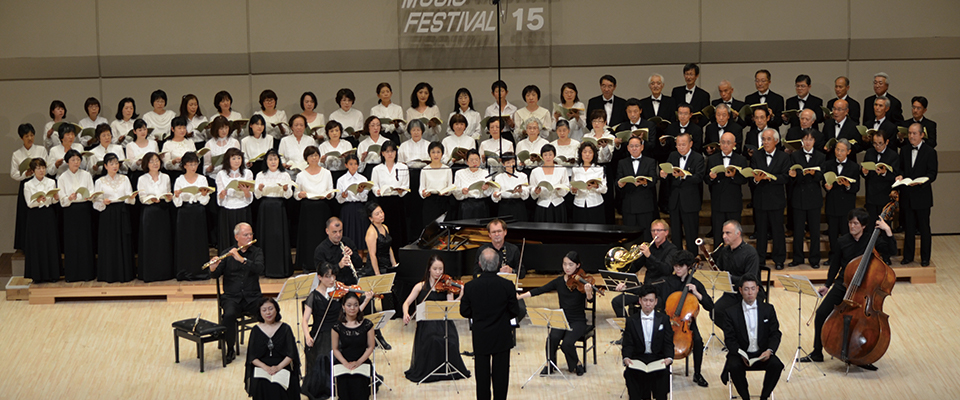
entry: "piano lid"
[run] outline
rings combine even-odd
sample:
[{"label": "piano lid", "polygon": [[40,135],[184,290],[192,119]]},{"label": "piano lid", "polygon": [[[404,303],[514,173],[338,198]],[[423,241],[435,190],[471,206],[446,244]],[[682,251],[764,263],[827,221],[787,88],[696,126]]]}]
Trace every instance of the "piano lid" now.
[{"label": "piano lid", "polygon": [[[548,244],[580,243],[585,244],[613,244],[630,242],[639,239],[642,234],[642,230],[633,226],[577,223],[508,222],[507,239],[513,242],[526,238],[528,242],[533,241]],[[450,229],[454,233],[464,229],[485,229],[486,225],[490,219],[464,219],[466,220],[445,221],[438,224],[442,227]]]}]

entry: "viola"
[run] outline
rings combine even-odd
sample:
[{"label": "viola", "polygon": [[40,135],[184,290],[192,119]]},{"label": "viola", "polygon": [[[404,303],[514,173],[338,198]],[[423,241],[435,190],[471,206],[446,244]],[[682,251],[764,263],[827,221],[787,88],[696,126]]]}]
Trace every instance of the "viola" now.
[{"label": "viola", "polygon": [[[346,285],[338,281],[337,281],[335,285],[335,289],[330,293],[330,297],[334,299],[340,299],[349,293],[355,293],[359,295],[357,296],[363,297],[365,293],[359,285]],[[383,294],[375,294],[374,297],[379,299],[383,298]]]},{"label": "viola", "polygon": [[567,278],[566,285],[572,291],[578,291],[585,294],[585,285],[589,284],[594,287],[594,291],[601,296],[605,293],[605,287],[597,287],[595,284],[595,278],[587,273],[579,267],[576,272]]},{"label": "viola", "polygon": [[462,291],[464,284],[462,280],[454,280],[451,276],[447,274],[443,274],[438,280],[435,287],[435,291],[440,292],[448,292],[457,295]]},{"label": "viola", "polygon": [[675,348],[675,359],[679,359],[686,358],[690,353],[692,349],[693,332],[691,325],[698,315],[700,308],[699,303],[696,297],[689,294],[689,288],[687,285],[691,283],[693,275],[697,265],[692,266],[685,279],[682,291],[675,292],[669,295],[665,303],[665,309],[668,313],[674,333],[673,341]]}]

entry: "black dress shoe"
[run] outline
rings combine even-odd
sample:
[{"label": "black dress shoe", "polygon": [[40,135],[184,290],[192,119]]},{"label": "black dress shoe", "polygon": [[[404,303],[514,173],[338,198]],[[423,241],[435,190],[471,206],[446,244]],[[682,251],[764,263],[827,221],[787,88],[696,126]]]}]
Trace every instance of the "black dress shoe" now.
[{"label": "black dress shoe", "polygon": [[926,267],[930,265],[930,261],[928,260],[924,261],[921,261],[920,265],[923,267]]},{"label": "black dress shoe", "polygon": [[782,270],[784,269],[784,265],[781,263],[777,264],[775,266],[776,271],[777,270]]},{"label": "black dress shoe", "polygon": [[543,368],[540,374],[542,376],[546,376],[551,374],[553,369],[552,368],[551,366],[547,366]]},{"label": "black dress shoe", "polygon": [[890,265],[892,264],[892,260],[891,260],[888,258],[884,258],[882,261],[889,266]]},{"label": "black dress shoe", "polygon": [[902,259],[900,263],[902,265],[906,265],[911,263],[915,260],[911,259]]},{"label": "black dress shoe", "polygon": [[617,340],[610,342],[614,345],[621,346],[622,344],[622,339],[617,339]]},{"label": "black dress shoe", "polygon": [[820,263],[818,262],[816,263],[812,263],[810,264],[811,268],[815,269],[819,269],[820,267]]},{"label": "black dress shoe", "polygon": [[757,238],[756,234],[754,233],[749,235],[749,239],[751,239],[756,240]]},{"label": "black dress shoe", "polygon": [[392,349],[392,347],[384,338],[379,330],[378,329],[375,333],[376,341],[383,349],[388,351]]},{"label": "black dress shoe", "polygon": [[467,351],[463,351],[461,354],[464,356],[470,357],[474,357],[475,356],[473,352]]},{"label": "black dress shoe", "polygon": [[231,362],[235,360],[236,356],[232,347],[227,352],[225,359],[226,364],[230,364]]},{"label": "black dress shoe", "polygon": [[698,373],[694,375],[693,380],[694,383],[701,387],[708,387],[709,385],[702,375]]},{"label": "black dress shoe", "polygon": [[830,266],[830,261],[828,260],[824,262],[821,264],[824,266]]},{"label": "black dress shoe", "polygon": [[585,367],[582,365],[577,365],[575,369],[576,374],[577,376],[581,376],[585,374]]},{"label": "black dress shoe", "polygon": [[879,369],[873,364],[868,364],[864,365],[859,365],[859,367],[865,370],[872,371],[876,371]]},{"label": "black dress shoe", "polygon": [[799,362],[803,363],[814,362],[823,362],[824,359],[822,355],[811,354],[811,355],[806,356],[799,359]]},{"label": "black dress shoe", "polygon": [[787,265],[790,267],[796,267],[802,264],[801,262],[791,262]]}]

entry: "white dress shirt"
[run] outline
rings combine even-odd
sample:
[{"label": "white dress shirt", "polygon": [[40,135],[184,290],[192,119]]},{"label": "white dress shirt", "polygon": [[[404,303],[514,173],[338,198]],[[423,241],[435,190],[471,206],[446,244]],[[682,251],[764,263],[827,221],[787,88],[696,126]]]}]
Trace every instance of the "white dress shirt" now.
[{"label": "white dress shirt", "polygon": [[21,173],[19,167],[22,162],[28,158],[32,159],[37,158],[42,158],[46,160],[48,157],[47,149],[42,146],[39,146],[35,143],[29,150],[22,146],[12,154],[10,176],[10,177],[18,182],[33,176],[28,176],[24,173]]},{"label": "white dress shirt", "polygon": [[89,151],[93,153],[87,161],[87,167],[91,174],[98,175],[101,167],[97,167],[97,163],[102,162],[106,155],[111,153],[116,155],[121,163],[121,167],[126,167],[122,161],[126,158],[124,150],[120,145],[114,144],[109,144],[107,148],[105,148],[100,144]]},{"label": "white dress shirt", "polygon": [[[97,179],[94,185],[95,192],[103,192],[103,195],[96,198],[93,205],[94,209],[101,212],[105,210],[107,205],[104,202],[104,200],[110,200],[112,205],[119,197],[128,196],[132,194],[132,187],[127,176],[117,173],[112,177],[108,174]],[[130,196],[124,202],[127,204],[134,204],[136,200],[136,196]]]},{"label": "white dress shirt", "polygon": [[[322,159],[327,154],[334,151],[339,152],[341,155],[350,150],[353,149],[352,145],[349,141],[340,139],[336,146],[333,145],[331,141],[327,140],[320,144],[318,149]],[[342,157],[330,157],[328,156],[322,164],[325,168],[331,171],[341,171],[346,169]]]},{"label": "white dress shirt", "polygon": [[342,138],[347,136],[346,130],[348,127],[352,127],[356,133],[363,129],[364,118],[362,112],[355,108],[351,108],[350,111],[345,112],[340,107],[329,115],[329,121],[338,121],[342,126]]},{"label": "white dress shirt", "polygon": [[[402,163],[394,163],[393,168],[389,168],[386,164],[379,164],[373,168],[371,181],[374,182],[373,193],[379,193],[377,197],[396,196],[405,196],[410,191],[409,172],[408,167]],[[398,188],[407,189],[404,191],[396,191],[389,188]]]},{"label": "white dress shirt", "polygon": [[759,351],[758,340],[758,326],[757,303],[756,299],[753,304],[748,304],[744,301],[741,302],[745,319],[746,329],[749,342],[748,348],[745,350],[749,353],[751,353]]},{"label": "white dress shirt", "polygon": [[[497,103],[492,104],[485,109],[484,117],[495,117],[500,116],[512,118],[518,109],[517,107],[508,102],[507,102],[501,110]],[[501,132],[510,132],[513,130],[507,123],[501,123]],[[513,121],[517,124],[519,124],[523,121]]]},{"label": "white dress shirt", "polygon": [[176,117],[176,113],[171,110],[167,110],[161,115],[152,110],[140,116],[147,124],[147,127],[155,129],[149,136],[154,139],[158,139],[162,136],[171,133],[171,125],[172,119]]},{"label": "white dress shirt", "polygon": [[[479,140],[481,132],[485,127],[480,127],[481,115],[477,111],[470,109],[464,111],[458,107],[456,111],[449,114],[448,121],[452,120],[453,116],[457,114],[462,114],[467,120],[467,125],[464,134],[476,140]],[[448,124],[447,135],[454,135],[454,131],[449,123]]]},{"label": "white dress shirt", "polygon": [[612,157],[615,147],[614,140],[617,139],[613,135],[606,131],[599,137],[597,137],[595,132],[591,130],[585,137],[591,137],[598,140],[601,139],[609,139],[610,143],[605,146],[598,146],[599,153],[597,156],[597,163],[607,163],[611,161]]},{"label": "white dress shirt", "polygon": [[579,141],[571,139],[569,144],[565,145],[559,145],[559,139],[549,143],[556,148],[556,156],[562,156],[567,158],[569,164],[576,164],[578,157],[578,150],[580,145]]},{"label": "white dress shirt", "polygon": [[166,201],[166,199],[161,197],[163,194],[171,193],[171,183],[168,175],[161,172],[155,181],[149,173],[145,173],[138,178],[138,194],[140,202],[145,205],[153,204],[151,203],[147,203],[147,198],[153,196],[161,199],[161,201]]},{"label": "white dress shirt", "polygon": [[[544,173],[544,167],[538,167],[531,172],[530,179],[530,183],[531,197],[537,200],[537,205],[541,207],[558,206],[563,202],[565,196],[569,191],[569,182],[568,175],[565,168],[557,167],[553,167],[553,173],[548,175]],[[536,187],[543,181],[551,182],[555,190],[549,191],[542,187],[539,194],[536,193]]]},{"label": "white dress shirt", "polygon": [[[289,199],[294,194],[293,182],[290,177],[286,172],[282,172],[278,170],[274,171],[264,171],[257,174],[254,189],[254,195],[259,199],[265,197]],[[283,186],[287,186],[286,190],[283,189]],[[261,185],[265,187],[261,190]]]},{"label": "white dress shirt", "polygon": [[[339,178],[337,182],[337,188],[340,192],[336,196],[338,202],[342,204],[348,202],[366,202],[371,189],[367,189],[357,193],[352,192],[347,190],[351,185],[368,181],[366,177],[358,170],[356,174],[351,174],[349,171]],[[347,198],[342,197],[342,193],[347,193]]]},{"label": "white dress shirt", "polygon": [[145,170],[143,165],[137,163],[139,162],[146,153],[150,152],[159,153],[157,142],[149,137],[145,147],[140,147],[135,141],[126,145],[126,158],[129,160],[123,163],[127,171],[141,171]]},{"label": "white dress shirt", "polygon": [[[98,115],[96,120],[91,120],[88,116],[83,119],[79,121],[78,125],[83,129],[93,128],[95,130],[98,125],[105,124],[109,125],[109,121],[102,116]],[[85,146],[88,146],[96,142],[98,139],[96,134],[88,138],[84,138],[80,136],[81,132],[76,132],[78,142]],[[114,140],[118,137],[114,136]]]},{"label": "white dress shirt", "polygon": [[[542,137],[536,137],[535,141],[531,142],[528,137],[518,142],[516,146],[516,150],[517,154],[526,151],[532,154],[533,153],[540,154],[543,146],[550,143]],[[527,167],[530,168],[540,165],[542,162],[535,162],[529,159],[522,164]]]},{"label": "white dress shirt", "polygon": [[476,141],[465,133],[464,133],[459,136],[453,135],[448,136],[443,139],[442,144],[444,148],[444,152],[441,159],[442,162],[447,165],[453,165],[454,163],[461,164],[465,164],[467,159],[461,159],[455,162],[452,160],[453,152],[456,148],[463,148],[468,150],[476,148]]},{"label": "white dress shirt", "polygon": [[[416,108],[411,107],[406,110],[406,119],[408,123],[414,119],[425,118],[429,120],[434,118],[441,119],[439,108],[435,105],[425,109],[423,113],[416,110]],[[441,141],[441,124],[431,128],[426,124],[424,124],[425,130],[423,133],[423,138],[430,141]]]},{"label": "white dress shirt", "polygon": [[422,169],[419,189],[418,193],[423,197],[423,191],[439,191],[453,184],[453,176],[451,168],[443,164],[440,168],[434,168],[428,165]]},{"label": "white dress shirt", "polygon": [[[279,140],[288,135],[291,135],[290,128],[286,126],[288,122],[288,118],[284,110],[275,110],[274,116],[268,116],[262,111],[255,112],[254,115],[261,115],[265,121],[265,130],[263,133],[275,139]],[[305,136],[309,136],[308,135],[305,131]]]},{"label": "white dress shirt", "polygon": [[307,164],[304,158],[304,150],[310,146],[316,146],[316,142],[310,135],[303,134],[298,141],[295,135],[292,135],[285,137],[280,141],[279,150],[280,159],[283,164],[289,164],[295,166],[298,164],[303,165]]},{"label": "white dress shirt", "polygon": [[365,151],[369,153],[361,161],[360,166],[360,170],[364,170],[367,164],[375,165],[382,163],[379,150],[375,152],[368,152],[368,148],[373,145],[377,145],[381,146],[389,140],[382,135],[378,135],[377,140],[374,140],[370,135],[358,144],[358,157],[362,156]]},{"label": "white dress shirt", "polygon": [[[315,116],[313,121],[307,121],[307,125],[305,135],[316,136],[320,137],[321,139],[326,140],[325,127],[325,118],[323,113],[317,112]],[[318,128],[314,133],[313,129]]]},{"label": "white dress shirt", "polygon": [[[36,193],[41,192],[46,193],[57,187],[55,180],[47,177],[41,177],[43,180],[39,180],[35,177],[25,183],[23,195],[26,202],[29,208],[39,208],[48,207],[54,203],[55,203],[53,196],[45,197],[45,201],[41,202],[37,201],[40,199],[31,200],[31,197]],[[64,194],[58,192],[58,196],[62,198]],[[37,228],[45,228],[43,227],[34,227]]]},{"label": "white dress shirt", "polygon": [[262,133],[259,139],[251,135],[242,139],[241,143],[241,147],[244,157],[247,162],[255,157],[265,153],[273,148],[273,137]]},{"label": "white dress shirt", "polygon": [[193,133],[193,136],[188,139],[196,143],[205,143],[209,139],[208,135],[209,131],[205,129],[206,133],[197,129],[198,126],[205,122],[209,122],[207,118],[201,115],[194,115],[194,117],[187,121],[186,129],[188,133]]},{"label": "white dress shirt", "polygon": [[59,135],[57,131],[52,132],[48,138],[47,132],[50,131],[57,122],[52,121],[48,121],[45,126],[42,132],[37,132],[36,135],[38,137],[42,136],[43,140],[43,147],[49,149],[61,143],[59,137]]},{"label": "white dress shirt", "polygon": [[576,166],[572,168],[573,174],[572,180],[586,182],[592,179],[597,179],[601,181],[599,187],[595,189],[578,190],[573,200],[575,207],[585,208],[594,207],[603,204],[603,196],[607,191],[607,182],[603,167],[596,165],[589,167]]},{"label": "white dress shirt", "polygon": [[[187,193],[182,193],[178,196],[174,196],[173,202],[176,207],[180,207],[185,203],[190,204],[199,203],[205,206],[208,204],[210,197],[210,193],[203,195],[198,192],[197,194]],[[209,184],[205,176],[201,174],[197,174],[196,180],[192,183],[187,180],[186,175],[182,175],[178,177],[174,184],[173,191],[177,191],[187,187],[209,187]]]},{"label": "white dress shirt", "polygon": [[[211,165],[212,157],[222,155],[230,148],[240,149],[240,143],[237,139],[228,136],[227,138],[211,139],[206,143],[205,147],[211,150],[204,155],[204,163],[205,167]],[[213,171],[207,175],[212,177],[216,177],[216,175],[222,168],[222,159],[221,162],[213,166]]]},{"label": "white dress shirt", "polygon": [[[398,162],[406,164],[411,168],[423,168],[430,160],[428,150],[430,142],[422,138],[419,141],[409,140],[404,141],[398,148]],[[412,162],[415,160],[420,160],[423,162]]]},{"label": "white dress shirt", "polygon": [[[391,102],[389,106],[384,106],[380,103],[371,108],[369,115],[378,117],[379,118],[388,118],[392,120],[405,120],[404,112],[401,106],[396,103]],[[406,123],[401,123],[397,125],[391,124],[382,124],[382,128],[384,132],[391,132],[398,130],[402,137],[405,132]]]},{"label": "white dress shirt", "polygon": [[183,171],[182,162],[175,164],[172,161],[178,158],[182,158],[187,152],[196,152],[196,143],[188,139],[184,139],[179,142],[171,139],[164,143],[162,151],[163,155],[164,167],[168,170]]},{"label": "white dress shirt", "polygon": [[586,108],[583,103],[578,101],[573,104],[572,108],[576,108],[581,110],[578,117],[572,119],[567,119],[565,115],[558,119],[552,115],[554,129],[556,129],[556,123],[560,120],[564,120],[568,121],[570,128],[570,138],[579,141],[582,137],[589,129],[586,122]]},{"label": "white dress shirt", "polygon": [[649,314],[645,314],[641,311],[640,316],[644,339],[644,354],[652,354],[652,339],[654,326],[654,320],[655,312],[653,311]]},{"label": "white dress shirt", "polygon": [[[500,188],[495,190],[491,197],[496,204],[502,199],[518,199],[525,200],[529,198],[530,194],[530,185],[524,185],[529,182],[526,173],[515,171],[512,176],[504,172],[499,174],[495,177],[494,181],[500,184]],[[518,185],[522,185],[519,193],[512,192]]]},{"label": "white dress shirt", "polygon": [[[297,175],[296,182],[298,186],[295,193],[304,192],[308,193],[308,197],[312,195],[321,195],[333,189],[332,173],[327,169],[323,167],[318,173],[314,174],[304,171]],[[295,199],[299,201],[300,200],[299,196],[295,195]],[[340,196],[334,195],[339,199]]]},{"label": "white dress shirt", "polygon": [[453,192],[454,197],[458,200],[462,200],[470,198],[477,199],[488,197],[496,188],[491,184],[486,191],[478,189],[470,190],[464,196],[462,189],[467,188],[471,185],[479,181],[484,181],[489,173],[486,170],[478,168],[475,172],[469,168],[465,168],[456,172],[454,182],[456,188]]},{"label": "white dress shirt", "polygon": [[[133,129],[133,125],[136,120],[132,118],[126,121],[120,120],[115,120],[110,124],[111,128],[113,142],[125,146],[134,140],[131,136],[127,136]],[[118,140],[123,137],[122,141]]]},{"label": "white dress shirt", "polygon": [[[244,191],[237,189],[229,189],[225,188],[234,180],[246,180],[250,181],[254,180],[252,172],[248,169],[244,169],[242,174],[237,170],[228,171],[224,170],[219,171],[216,176],[216,180],[218,196],[218,201],[219,205],[227,209],[240,209],[249,206],[253,200],[253,190],[251,189],[249,197],[245,196]],[[222,201],[219,198],[219,192],[227,191],[225,196]]]},{"label": "white dress shirt", "polygon": [[[48,175],[53,172],[58,179],[64,171],[68,171],[68,165],[67,161],[63,159],[65,155],[66,151],[61,143],[49,149],[49,153],[46,159]],[[85,168],[85,160],[82,156],[83,151],[83,147],[81,144],[74,142],[71,147],[72,150],[75,150],[81,153],[81,169]],[[60,167],[56,167],[56,161],[63,160]]]},{"label": "white dress shirt", "polygon": [[[515,123],[519,126],[525,124],[528,119],[533,118],[537,119],[541,125],[540,137],[546,139],[554,129],[552,117],[547,109],[538,106],[538,108],[532,112],[525,107],[517,109],[513,117]],[[521,129],[525,129],[525,125],[524,127]]]},{"label": "white dress shirt", "polygon": [[68,198],[73,194],[81,187],[86,188],[89,194],[93,194],[95,187],[90,173],[82,169],[78,169],[75,174],[68,169],[60,175],[57,181],[57,186],[61,189],[59,193],[61,207],[67,207],[74,203],[87,201],[83,196],[78,194],[75,200],[72,201]]}]

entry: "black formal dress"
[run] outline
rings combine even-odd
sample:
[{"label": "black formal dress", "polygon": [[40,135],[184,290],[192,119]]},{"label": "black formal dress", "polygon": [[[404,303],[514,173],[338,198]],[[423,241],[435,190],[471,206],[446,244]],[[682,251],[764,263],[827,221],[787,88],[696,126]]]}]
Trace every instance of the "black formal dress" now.
[{"label": "black formal dress", "polygon": [[[760,104],[764,103],[767,104],[771,117],[768,125],[775,129],[780,127],[783,122],[781,116],[784,110],[785,101],[782,96],[768,89],[767,93],[763,95],[756,91],[745,97],[744,102],[749,105]],[[752,116],[742,116],[747,127],[752,128],[756,127],[752,120]]]},{"label": "black formal dress", "polygon": [[304,351],[306,370],[303,385],[303,391],[308,397],[317,398],[325,398],[329,396],[330,390],[330,366],[331,332],[333,326],[337,324],[342,310],[342,305],[338,299],[332,299],[320,293],[317,288],[309,293],[302,305],[311,307],[312,324],[309,332],[314,341],[314,346],[305,346]]},{"label": "black formal dress", "polygon": [[93,212],[92,203],[88,201],[80,202],[75,202],[68,206],[63,208],[63,231],[64,245],[63,249],[64,257],[63,261],[65,280],[68,282],[89,281],[96,279],[96,269],[94,239],[92,226],[93,222]]},{"label": "black formal dress", "polygon": [[172,238],[173,229],[171,225],[170,210],[166,202],[162,202],[141,206],[141,232],[139,236],[138,277],[145,282],[169,280],[174,278],[175,274],[173,262],[174,258]]},{"label": "black formal dress", "polygon": [[[903,260],[913,261],[915,253],[915,236],[918,230],[921,238],[920,254],[921,262],[929,263],[931,255],[931,229],[930,210],[933,206],[932,183],[936,180],[938,173],[938,162],[937,151],[931,146],[921,143],[916,149],[911,145],[906,146],[901,149],[901,169],[903,178],[915,179],[921,177],[926,177],[930,180],[917,186],[899,186],[900,192],[900,211],[906,214],[905,223],[906,221],[903,255]],[[916,152],[915,162],[913,152]]]},{"label": "black formal dress", "polygon": [[[748,320],[745,316],[745,309],[746,305],[742,302],[738,305],[726,309],[722,327],[724,332],[725,344],[728,352],[721,379],[726,384],[728,374],[739,395],[744,399],[750,399],[748,384],[746,377],[746,370],[761,370],[765,371],[762,389],[760,395],[760,399],[768,399],[775,387],[784,368],[783,364],[776,355],[781,339],[781,334],[776,312],[773,305],[758,300],[753,303],[755,317]],[[746,352],[749,358],[757,357],[765,351],[769,350],[773,353],[766,361],[757,361],[751,366],[747,366],[744,362],[740,350]],[[756,339],[757,351],[751,351],[749,330],[754,331],[753,335]]]},{"label": "black formal dress", "polygon": [[133,258],[133,250],[132,229],[130,223],[130,217],[127,204],[122,202],[115,202],[106,206],[99,216],[98,243],[97,270],[97,280],[103,282],[129,282],[136,278]]},{"label": "black formal dress", "polygon": [[[26,215],[27,228],[26,229],[24,249],[24,276],[33,280],[34,283],[55,282],[60,279],[60,239],[56,213],[53,206],[28,208]],[[48,198],[50,202],[54,200]]]},{"label": "black formal dress", "polygon": [[786,257],[784,227],[784,213],[786,206],[786,197],[785,186],[789,178],[787,174],[790,166],[790,158],[784,151],[774,150],[771,158],[762,148],[753,154],[751,166],[754,170],[760,169],[777,178],[757,182],[753,179],[749,180],[754,189],[753,202],[757,241],[757,250],[760,256],[759,263],[764,264],[767,252],[768,233],[772,233],[773,245],[772,259],[776,265],[783,265]]},{"label": "black formal dress", "polygon": [[690,149],[685,156],[675,151],[669,156],[668,161],[675,167],[679,167],[690,173],[682,178],[676,178],[669,172],[665,179],[670,188],[669,201],[669,210],[671,225],[672,242],[680,248],[680,244],[686,239],[686,249],[694,252],[697,247],[695,242],[699,235],[699,214],[702,204],[702,186],[705,173],[705,167],[704,156]]},{"label": "black formal dress", "polygon": [[621,212],[624,225],[638,227],[645,232],[645,237],[650,237],[648,230],[652,221],[659,217],[658,209],[656,184],[658,175],[658,165],[652,157],[641,155],[635,164],[632,158],[624,158],[618,163],[616,181],[629,176],[644,176],[653,179],[644,185],[625,184],[623,188],[617,188],[622,199]]},{"label": "black formal dress", "polygon": [[716,178],[710,179],[710,168],[722,165],[733,166],[742,168],[749,166],[748,160],[742,155],[734,151],[726,155],[720,150],[707,158],[704,176],[704,180],[709,188],[711,196],[711,224],[714,235],[714,249],[722,243],[722,226],[724,222],[731,220],[741,221],[743,202],[742,186],[747,183],[747,178],[737,171],[733,171],[733,176],[729,177],[724,173],[716,174]]},{"label": "black formal dress", "polygon": [[[464,378],[456,372],[450,375],[437,375],[427,376],[445,361],[445,345],[449,353],[449,362],[466,377],[470,378],[470,372],[466,367],[461,357],[459,347],[459,336],[454,321],[417,321],[411,358],[410,368],[405,373],[405,377],[412,382],[418,383],[425,378],[424,382],[433,382],[443,380],[454,380]],[[425,300],[430,301],[447,301],[447,294],[429,290],[429,285],[424,284],[424,288],[420,291],[415,304],[419,304]]]},{"label": "black formal dress", "polygon": [[[646,363],[664,359],[673,359],[674,353],[673,332],[669,318],[660,312],[654,310],[650,324],[652,330],[649,347],[646,342],[643,321],[646,316],[641,312],[626,318],[622,339],[622,357]],[[670,389],[669,384],[669,369],[647,373],[627,367],[623,373],[630,399],[648,399],[665,400]]]},{"label": "black formal dress", "polygon": [[209,270],[201,267],[210,259],[207,232],[206,206],[199,202],[184,203],[177,209],[176,218],[174,247],[175,251],[176,275],[178,280],[205,280],[210,278]]},{"label": "black formal dress", "polygon": [[[890,122],[898,123],[904,120],[901,101],[888,92],[884,94],[890,101],[890,107],[885,116],[893,121]],[[876,93],[866,98],[863,103],[863,115],[861,121],[866,121],[874,118],[873,107],[877,98]]]},{"label": "black formal dress", "polygon": [[[317,265],[312,264],[313,260],[310,256],[310,250],[314,249],[328,237],[324,228],[326,221],[332,216],[330,204],[335,202],[331,200],[318,200],[302,199],[300,202],[300,223],[298,228],[297,243],[297,256],[295,269],[299,269],[305,271],[313,271],[317,269]],[[345,235],[346,232],[346,221],[343,225]],[[344,209],[347,209],[346,205],[356,203],[346,203]]]},{"label": "black formal dress", "polygon": [[[824,202],[828,226],[828,235],[832,253],[836,247],[836,241],[839,236],[848,233],[849,229],[847,222],[847,216],[850,210],[856,207],[856,199],[860,186],[860,168],[854,159],[848,157],[842,164],[836,159],[827,161],[823,164],[821,172],[825,173],[832,172],[840,176],[846,177],[856,181],[847,186],[842,185],[837,182],[833,184],[832,188],[826,191]],[[839,165],[843,165],[842,172],[838,173]]]},{"label": "black formal dress", "polygon": [[585,311],[587,299],[586,294],[567,288],[563,274],[543,286],[530,290],[531,296],[535,296],[552,291],[556,291],[560,307],[563,311],[571,330],[567,331],[558,329],[551,329],[549,335],[548,357],[553,363],[558,365],[556,355],[558,347],[562,350],[567,362],[568,370],[573,372],[579,361],[574,343],[587,331],[587,321]]},{"label": "black formal dress", "polygon": [[[363,319],[358,327],[350,328],[341,323],[335,324],[333,328],[339,335],[339,350],[344,359],[350,362],[360,359],[368,348],[368,333],[375,327],[369,319]],[[371,395],[371,378],[358,374],[342,374],[336,378],[338,398],[346,400],[361,399],[368,399]],[[369,368],[372,364],[371,360],[368,358],[360,368]],[[341,364],[335,358],[335,364]]]},{"label": "black formal dress", "polygon": [[[810,234],[810,248],[807,258],[811,266],[818,269],[820,260],[820,231],[821,211],[823,204],[823,195],[821,186],[823,171],[815,171],[811,174],[805,174],[802,170],[798,170],[795,177],[791,178],[791,184],[789,188],[792,200],[794,244],[793,249],[793,264],[802,264],[804,260],[803,244],[805,240],[805,231]],[[809,154],[802,149],[791,154],[791,165],[799,165],[803,168],[822,167],[826,156],[814,147]]]},{"label": "black formal dress", "polygon": [[478,399],[490,399],[492,382],[494,400],[506,400],[509,386],[510,353],[515,344],[510,338],[515,330],[510,322],[511,318],[520,318],[520,310],[514,286],[511,282],[501,278],[493,272],[483,272],[476,278],[465,284],[460,307],[461,316],[473,320],[472,331]]},{"label": "black formal dress", "polygon": [[[607,117],[607,126],[615,126],[627,120],[626,109],[626,100],[618,96],[614,95],[612,100],[612,112]],[[593,110],[599,109],[604,111],[605,101],[602,95],[599,95],[588,100],[586,115],[589,117]]]},{"label": "black formal dress", "polygon": [[[285,199],[281,197],[265,197],[259,198],[259,205],[257,229],[256,237],[260,238],[259,242],[264,254],[265,266],[265,276],[269,278],[286,278],[292,276],[294,269],[291,262],[290,249],[289,227],[285,205]],[[306,229],[313,232],[324,231],[316,228],[321,225],[309,223],[320,220],[303,219],[308,222],[300,225]],[[310,271],[316,268],[302,268],[306,271]],[[303,241],[304,234],[297,236]],[[304,248],[313,250],[316,246]],[[305,259],[309,261],[310,256],[306,256]],[[302,200],[302,202],[315,200]],[[310,254],[304,251],[304,255]]]},{"label": "black formal dress", "polygon": [[[848,95],[844,100],[848,103],[848,117],[853,121],[854,125],[858,125],[860,121],[861,115],[861,107],[860,103]],[[834,103],[839,99],[837,98],[833,98],[826,103],[826,108],[832,112]],[[829,118],[825,119],[829,121]]]},{"label": "black formal dress", "polygon": [[263,296],[260,287],[259,278],[264,272],[264,264],[262,252],[257,246],[251,245],[244,251],[240,251],[239,255],[244,258],[244,262],[239,262],[230,256],[221,261],[216,270],[211,273],[211,278],[216,279],[223,275],[223,291],[220,297],[220,306],[222,310],[222,319],[221,324],[227,328],[224,335],[227,346],[231,350],[235,347],[237,326],[237,319],[243,315],[255,315],[259,312],[258,305]]},{"label": "black formal dress", "polygon": [[[284,323],[279,327],[272,337],[267,335],[258,325],[251,330],[249,344],[247,350],[244,379],[248,395],[255,399],[271,400],[276,399],[300,399],[300,369],[299,352],[294,334],[290,326]],[[254,369],[253,360],[258,360],[269,366],[279,365],[286,357],[290,357],[293,361],[284,368],[290,373],[288,388],[284,389],[280,384],[271,382],[263,378],[254,378]]]},{"label": "black formal dress", "polygon": [[888,146],[883,152],[878,154],[877,150],[873,148],[867,150],[864,155],[863,162],[884,163],[892,167],[884,175],[878,174],[876,170],[870,171],[865,175],[861,172],[865,187],[865,207],[870,214],[872,218],[878,218],[883,208],[890,200],[891,187],[900,171],[901,166],[898,154],[894,148]]}]

